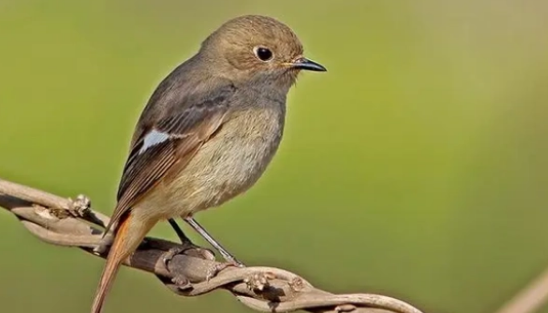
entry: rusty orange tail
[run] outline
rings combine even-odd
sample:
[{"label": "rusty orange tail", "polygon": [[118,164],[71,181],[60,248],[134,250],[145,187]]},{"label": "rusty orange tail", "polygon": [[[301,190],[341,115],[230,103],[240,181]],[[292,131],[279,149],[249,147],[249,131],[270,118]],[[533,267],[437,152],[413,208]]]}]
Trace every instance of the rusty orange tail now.
[{"label": "rusty orange tail", "polygon": [[106,296],[112,284],[121,264],[127,256],[132,252],[128,251],[127,244],[126,244],[131,216],[132,215],[128,214],[121,218],[119,224],[116,228],[114,241],[110,249],[108,256],[106,260],[106,264],[102,273],[100,280],[92,306],[91,313],[100,313]]}]

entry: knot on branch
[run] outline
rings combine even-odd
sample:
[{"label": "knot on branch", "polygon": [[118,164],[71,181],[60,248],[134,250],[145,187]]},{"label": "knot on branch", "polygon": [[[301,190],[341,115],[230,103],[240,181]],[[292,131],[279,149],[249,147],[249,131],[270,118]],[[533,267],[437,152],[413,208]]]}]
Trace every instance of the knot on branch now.
[{"label": "knot on branch", "polygon": [[72,200],[70,197],[68,200],[68,211],[76,217],[84,217],[88,212],[89,214],[91,206],[91,202],[90,199],[86,196],[81,194],[77,196],[75,200]]}]

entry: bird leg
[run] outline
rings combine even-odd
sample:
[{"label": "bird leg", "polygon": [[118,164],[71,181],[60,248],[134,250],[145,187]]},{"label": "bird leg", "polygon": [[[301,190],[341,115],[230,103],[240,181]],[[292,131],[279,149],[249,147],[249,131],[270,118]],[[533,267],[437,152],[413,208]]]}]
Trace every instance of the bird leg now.
[{"label": "bird leg", "polygon": [[224,264],[213,269],[212,277],[216,275],[220,271],[229,266],[244,267],[245,265],[237,259],[231,254],[219,243],[215,239],[195,220],[190,216],[182,218],[196,231],[212,246],[219,252],[226,261]]},{"label": "bird leg", "polygon": [[171,218],[167,220],[171,226],[174,230],[177,235],[181,241],[181,242],[183,245],[188,244],[192,244],[191,240],[190,240],[176,222],[173,218]]}]

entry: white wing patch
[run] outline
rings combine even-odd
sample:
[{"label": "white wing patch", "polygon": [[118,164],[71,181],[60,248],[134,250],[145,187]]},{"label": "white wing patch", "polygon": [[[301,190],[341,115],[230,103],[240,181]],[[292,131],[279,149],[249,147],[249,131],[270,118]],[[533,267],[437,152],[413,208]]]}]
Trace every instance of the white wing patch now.
[{"label": "white wing patch", "polygon": [[142,147],[139,151],[139,155],[143,153],[150,148],[167,140],[170,138],[170,135],[166,133],[157,131],[153,129],[153,130],[148,133],[144,138],[144,142]]}]

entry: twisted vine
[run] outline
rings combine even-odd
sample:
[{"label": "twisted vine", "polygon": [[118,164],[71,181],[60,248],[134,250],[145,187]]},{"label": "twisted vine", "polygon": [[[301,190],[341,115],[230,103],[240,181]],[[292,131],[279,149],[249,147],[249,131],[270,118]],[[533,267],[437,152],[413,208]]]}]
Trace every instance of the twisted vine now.
[{"label": "twisted vine", "polygon": [[[176,255],[165,267],[162,261],[163,255],[171,248],[179,245],[173,242],[147,237],[142,245],[124,264],[156,275],[170,290],[182,296],[198,296],[217,290],[228,290],[242,303],[252,309],[262,312],[288,312],[298,310],[327,313],[345,312],[362,313],[422,313],[417,309],[402,301],[387,296],[361,293],[339,295],[318,289],[302,277],[282,269],[267,267],[248,267],[244,268],[228,267],[219,272],[215,277],[209,279],[210,269],[221,264],[214,260],[204,259],[193,253]],[[102,231],[95,226],[104,227],[109,221],[108,217],[91,209],[89,199],[84,196],[79,196],[74,200],[64,198],[36,189],[0,179],[0,206],[14,214],[28,231],[47,243],[70,247],[76,247],[102,258],[106,258],[106,252],[96,250],[100,246]],[[188,278],[192,284],[192,289],[181,290],[173,280],[178,274]]]}]

